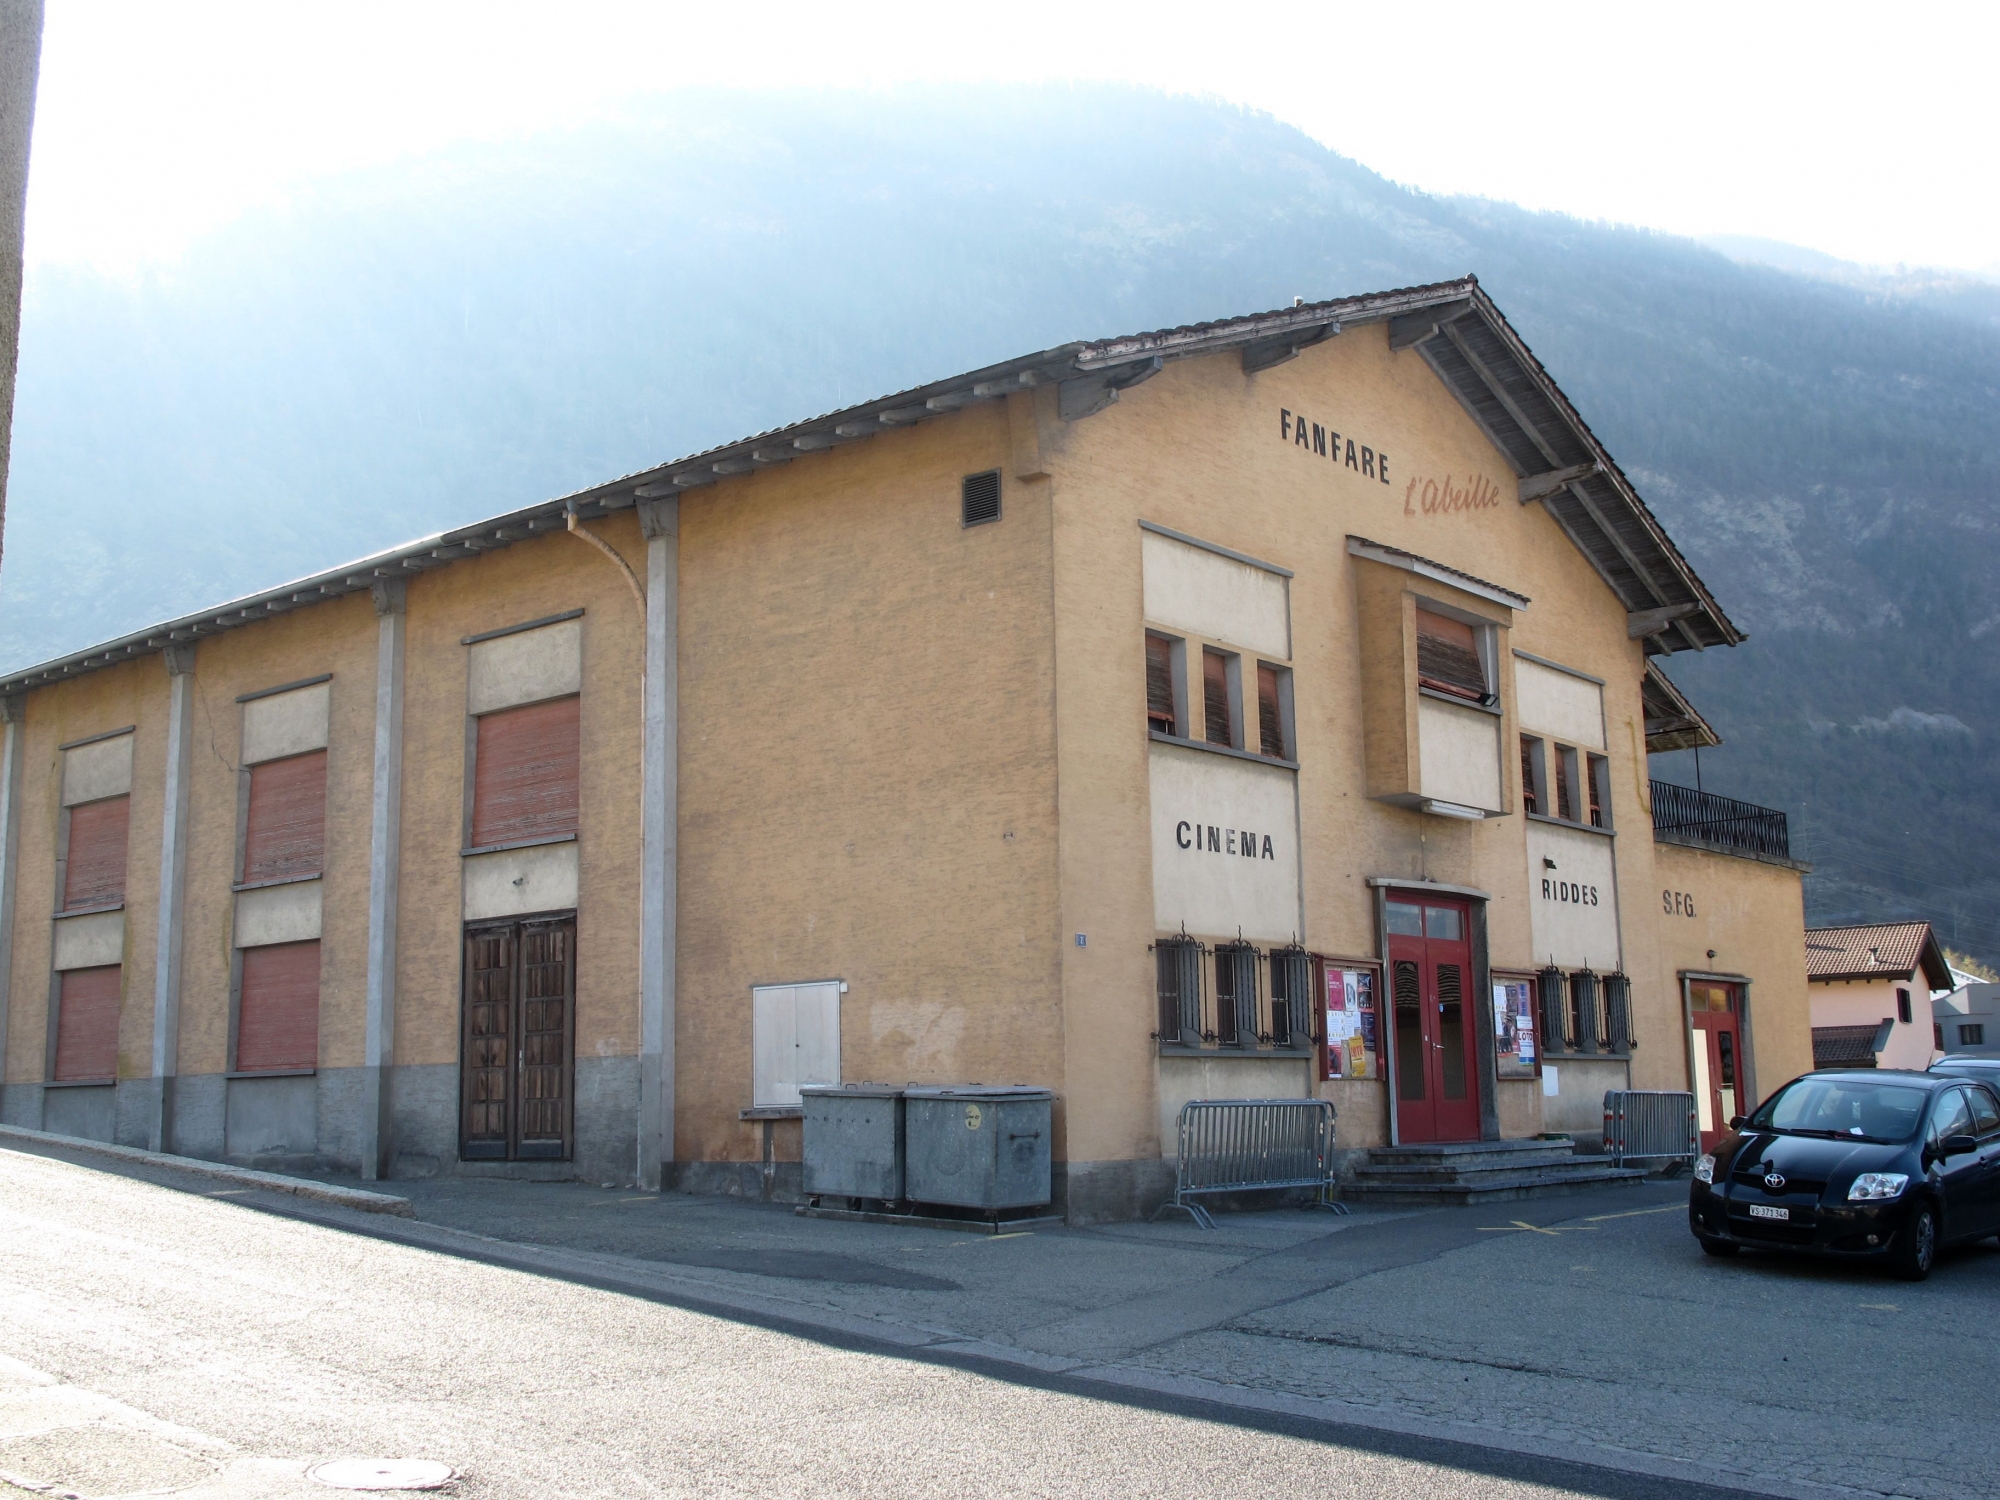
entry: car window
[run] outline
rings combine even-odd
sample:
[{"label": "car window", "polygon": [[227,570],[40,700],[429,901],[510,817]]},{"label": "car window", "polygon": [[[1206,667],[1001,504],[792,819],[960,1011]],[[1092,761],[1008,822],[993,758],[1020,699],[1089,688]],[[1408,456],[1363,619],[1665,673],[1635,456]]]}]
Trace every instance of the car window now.
[{"label": "car window", "polygon": [[1933,1141],[1940,1141],[1952,1135],[1968,1135],[1973,1133],[1971,1116],[1962,1089],[1955,1088],[1945,1092],[1935,1104],[1931,1122],[1930,1137]]},{"label": "car window", "polygon": [[1859,1137],[1884,1142],[1906,1141],[1916,1134],[1926,1101],[1924,1092],[1917,1088],[1864,1078],[1808,1076],[1785,1085],[1752,1116],[1752,1129]]},{"label": "car window", "polygon": [[2000,1105],[1985,1087],[1973,1086],[1966,1090],[1974,1120],[1974,1132],[1983,1138],[2000,1131]]}]

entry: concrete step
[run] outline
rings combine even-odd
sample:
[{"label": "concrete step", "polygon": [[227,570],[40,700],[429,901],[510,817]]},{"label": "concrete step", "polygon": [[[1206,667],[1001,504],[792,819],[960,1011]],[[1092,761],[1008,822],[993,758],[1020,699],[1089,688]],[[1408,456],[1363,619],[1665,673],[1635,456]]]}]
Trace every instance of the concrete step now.
[{"label": "concrete step", "polygon": [[1580,1165],[1580,1170],[1480,1174],[1475,1180],[1447,1181],[1358,1181],[1342,1184],[1339,1194],[1343,1199],[1393,1205],[1431,1204],[1460,1206],[1523,1199],[1553,1197],[1605,1184],[1637,1182],[1645,1176],[1643,1169]]},{"label": "concrete step", "polygon": [[1369,1152],[1370,1160],[1379,1162],[1451,1160],[1481,1158],[1503,1158],[1518,1154],[1551,1151],[1565,1153],[1573,1151],[1575,1143],[1567,1137],[1554,1137],[1490,1141],[1439,1143],[1407,1143],[1402,1145],[1373,1147]]},{"label": "concrete step", "polygon": [[1374,1155],[1355,1169],[1357,1178],[1380,1180],[1403,1177],[1430,1180],[1463,1176],[1469,1178],[1494,1173],[1513,1173],[1548,1167],[1560,1168],[1575,1163],[1603,1162],[1601,1158],[1577,1158],[1566,1148],[1555,1150],[1447,1158],[1383,1161]]}]

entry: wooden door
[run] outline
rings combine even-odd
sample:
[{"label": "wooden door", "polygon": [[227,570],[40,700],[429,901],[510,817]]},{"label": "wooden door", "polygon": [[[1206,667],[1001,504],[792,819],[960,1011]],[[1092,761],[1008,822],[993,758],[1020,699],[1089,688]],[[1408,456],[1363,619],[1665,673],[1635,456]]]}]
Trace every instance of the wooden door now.
[{"label": "wooden door", "polygon": [[1471,1141],[1479,1139],[1477,1053],[1469,911],[1463,904],[1430,898],[1412,901],[1399,893],[1387,902],[1389,937],[1389,998],[1393,1025],[1399,1139],[1410,1143]]},{"label": "wooden door", "polygon": [[461,1156],[468,1160],[570,1159],[573,1133],[574,917],[560,917],[482,924],[466,929],[463,985],[461,1075]]},{"label": "wooden door", "polygon": [[1739,1114],[1748,1114],[1756,1101],[1745,1097],[1742,1061],[1740,992],[1736,985],[1703,981],[1690,982],[1691,1055],[1698,1130],[1703,1151],[1712,1149],[1730,1130],[1729,1120]]}]

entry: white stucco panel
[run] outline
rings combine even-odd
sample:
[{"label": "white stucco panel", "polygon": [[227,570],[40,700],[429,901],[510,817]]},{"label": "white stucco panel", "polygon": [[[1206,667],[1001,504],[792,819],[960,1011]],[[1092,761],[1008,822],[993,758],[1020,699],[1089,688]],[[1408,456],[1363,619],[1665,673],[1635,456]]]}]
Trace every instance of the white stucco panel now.
[{"label": "white stucco panel", "polygon": [[245,948],[321,938],[322,918],[322,881],[314,880],[246,890],[237,894],[234,930],[234,947]]},{"label": "white stucco panel", "polygon": [[1535,966],[1553,962],[1564,968],[1590,967],[1603,974],[1622,968],[1617,895],[1614,883],[1613,840],[1602,835],[1531,821],[1526,832]]},{"label": "white stucco panel", "polygon": [[1493,812],[1501,810],[1500,717],[1488,712],[1423,696],[1418,705],[1420,792],[1427,797]]},{"label": "white stucco panel", "polygon": [[1289,581],[1280,575],[1150,532],[1142,532],[1144,610],[1147,621],[1251,650],[1281,661],[1290,659]]},{"label": "white stucco panel", "polygon": [[469,921],[575,908],[578,903],[578,845],[572,841],[470,856],[463,860],[463,918]]},{"label": "white stucco panel", "polygon": [[1584,746],[1602,752],[1604,747],[1602,688],[1596,683],[1516,657],[1514,665],[1517,717],[1524,732],[1546,736],[1573,746]]},{"label": "white stucco panel", "polygon": [[1285,942],[1300,932],[1300,885],[1295,776],[1291,771],[1209,752],[1155,743],[1149,748],[1156,924],[1160,929],[1212,936],[1234,936],[1239,927],[1245,937],[1258,942]]},{"label": "white stucco panel", "polygon": [[65,807],[130,793],[131,788],[134,735],[127,733],[65,750],[62,778],[62,802]]},{"label": "white stucco panel", "polygon": [[331,683],[321,683],[253,700],[243,706],[243,764],[250,765],[328,747]]},{"label": "white stucco panel", "polygon": [[55,923],[53,968],[59,971],[119,964],[123,962],[124,914],[121,910],[61,919]]},{"label": "white stucco panel", "polygon": [[542,701],[581,691],[581,619],[573,619],[480,642],[469,649],[469,713],[477,715],[520,704]]}]

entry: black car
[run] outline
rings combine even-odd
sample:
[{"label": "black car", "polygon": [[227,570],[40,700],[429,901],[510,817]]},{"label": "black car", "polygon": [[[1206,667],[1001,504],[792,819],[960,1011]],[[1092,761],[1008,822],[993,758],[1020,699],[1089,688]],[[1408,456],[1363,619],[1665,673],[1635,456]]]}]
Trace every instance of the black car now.
[{"label": "black car", "polygon": [[1730,1256],[1745,1246],[1787,1249],[1881,1263],[1911,1281],[1927,1276],[1940,1246],[2000,1234],[2000,1092],[1983,1082],[1944,1073],[1854,1069],[1815,1071],[1783,1085],[1750,1116],[1732,1119],[1732,1133],[1697,1161],[1689,1205],[1690,1228],[1709,1255]]},{"label": "black car", "polygon": [[1979,1080],[2000,1095],[2000,1057],[1958,1055],[1946,1055],[1930,1065],[1929,1072]]}]

